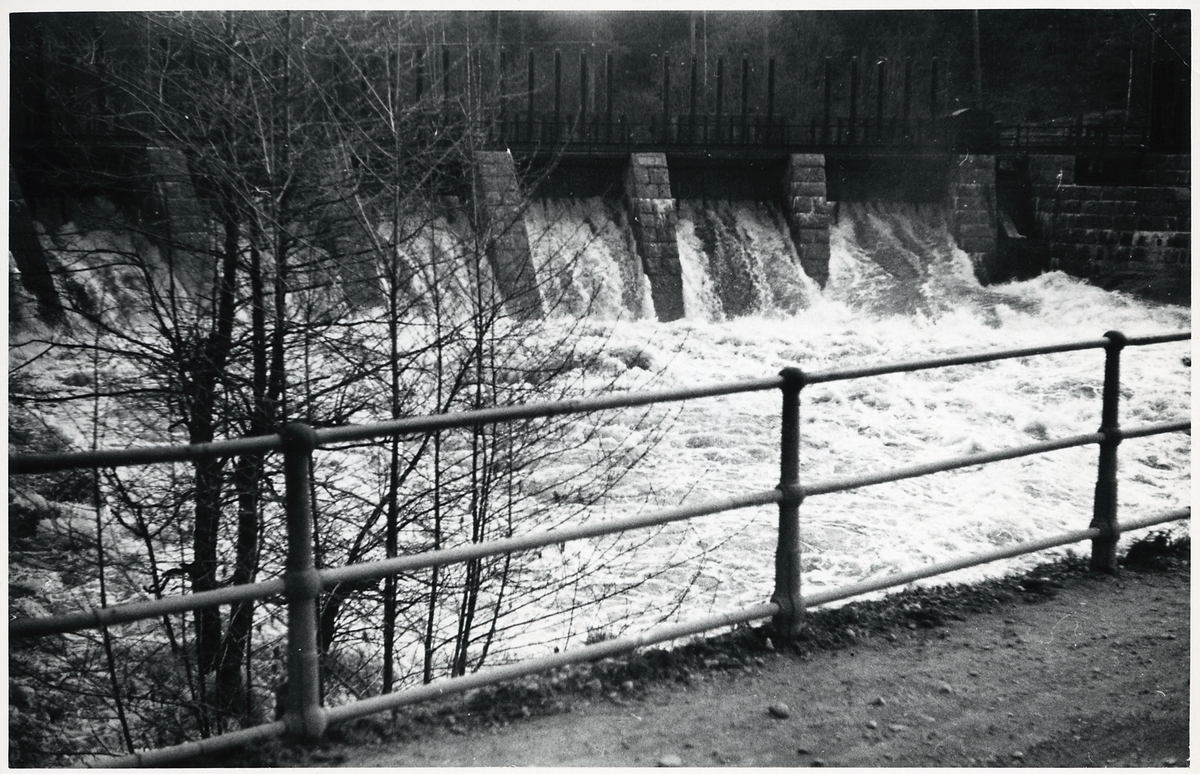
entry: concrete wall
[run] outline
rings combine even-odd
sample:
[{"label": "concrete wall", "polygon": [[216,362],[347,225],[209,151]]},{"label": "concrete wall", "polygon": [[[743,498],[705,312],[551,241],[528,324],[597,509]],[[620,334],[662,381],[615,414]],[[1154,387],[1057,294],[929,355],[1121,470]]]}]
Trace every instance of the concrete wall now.
[{"label": "concrete wall", "polygon": [[[1190,298],[1190,188],[1179,185],[1113,186],[1075,185],[1072,157],[1030,157],[1030,174],[1039,236],[1049,254],[1051,267],[1091,280],[1104,287],[1123,289],[1161,299],[1180,301]],[[1187,180],[1179,174],[1181,165],[1191,164],[1187,157],[1177,157],[1173,160],[1158,160],[1145,166],[1146,180]]]}]

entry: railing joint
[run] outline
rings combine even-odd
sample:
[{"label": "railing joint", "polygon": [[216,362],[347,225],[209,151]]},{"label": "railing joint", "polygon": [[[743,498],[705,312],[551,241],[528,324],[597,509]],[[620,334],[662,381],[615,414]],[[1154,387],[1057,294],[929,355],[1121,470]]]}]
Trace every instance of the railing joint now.
[{"label": "railing joint", "polygon": [[315,567],[305,568],[289,569],[284,572],[283,579],[285,590],[285,598],[289,601],[300,601],[316,599],[319,595],[323,588],[323,582],[319,571]]},{"label": "railing joint", "polygon": [[1118,351],[1124,348],[1128,342],[1128,337],[1120,331],[1114,330],[1104,332],[1103,337],[1109,339],[1108,349]]},{"label": "railing joint", "polygon": [[316,430],[306,423],[300,422],[292,422],[284,426],[280,434],[282,448],[285,454],[311,454],[318,446]]},{"label": "railing joint", "polygon": [[786,367],[780,371],[780,375],[784,380],[782,388],[788,390],[800,391],[807,383],[807,376],[801,368],[797,367]]},{"label": "railing joint", "polygon": [[783,494],[780,500],[780,505],[794,506],[799,507],[803,502],[806,495],[806,491],[805,487],[797,483],[786,483],[782,482],[775,488]]},{"label": "railing joint", "polygon": [[772,620],[777,633],[782,640],[789,641],[796,639],[802,632],[805,609],[804,598],[798,594],[792,595],[786,592],[776,590],[769,601],[779,608]]}]

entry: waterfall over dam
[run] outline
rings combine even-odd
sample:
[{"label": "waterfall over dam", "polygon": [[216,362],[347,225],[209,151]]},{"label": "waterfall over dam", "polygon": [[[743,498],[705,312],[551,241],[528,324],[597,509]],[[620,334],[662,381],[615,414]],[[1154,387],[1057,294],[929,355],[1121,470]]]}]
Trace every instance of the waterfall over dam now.
[{"label": "waterfall over dam", "polygon": [[[831,282],[829,296],[846,297],[848,283],[897,311],[922,307],[916,287],[930,278],[934,263],[951,261],[959,289],[1025,278],[1057,267],[1109,287],[1124,287],[1175,301],[1188,296],[1189,190],[1178,187],[1171,163],[1160,189],[1145,185],[1154,175],[1131,186],[1076,186],[1073,157],[998,158],[971,154],[859,157],[793,154],[789,158],[669,162],[663,153],[583,165],[564,159],[561,167],[543,171],[532,187],[533,205],[513,228],[527,232],[531,258],[497,246],[489,256],[495,272],[514,264],[555,278],[537,281],[545,308],[599,311],[605,317],[722,319],[750,314],[796,312]],[[831,276],[830,250],[852,243],[873,267],[855,279]],[[907,225],[885,223],[880,214],[903,203]],[[1119,209],[1081,199],[1127,200]],[[935,245],[939,261],[916,257]],[[618,286],[622,309],[614,306]]]},{"label": "waterfall over dam", "polygon": [[[454,195],[433,197],[442,209],[414,216],[395,248],[408,267],[411,294],[419,303],[428,289],[453,276],[448,295],[469,293],[468,286],[482,281],[517,318],[596,315],[604,319],[724,319],[751,314],[788,314],[805,307],[817,295],[848,299],[859,292],[896,311],[929,305],[916,290],[932,266],[911,256],[934,241],[945,263],[957,248],[953,275],[960,288],[1006,282],[1057,269],[1100,285],[1177,303],[1190,300],[1190,157],[1157,154],[1132,167],[1112,159],[1038,154],[990,156],[950,153],[841,153],[705,158],[649,153],[565,156],[550,163],[501,151],[482,152]],[[30,194],[13,183],[14,237],[10,270],[17,306],[34,307],[45,321],[61,316],[61,297],[72,290],[75,256],[65,263],[33,228],[37,221],[44,235],[86,232],[100,222],[120,231],[120,219],[136,221],[171,259],[176,282],[204,285],[206,254],[220,250],[202,226],[213,218],[178,152],[148,155],[151,188],[141,194],[113,193],[112,204],[67,191]],[[331,287],[346,310],[384,303],[378,245],[392,241],[391,225],[380,225],[375,235],[353,216],[331,210],[323,216],[339,222],[302,224],[325,257],[314,276],[298,278],[298,285]],[[870,259],[857,277],[834,276],[830,252],[852,243]],[[906,207],[908,226],[895,228],[879,222],[879,213],[894,205]]]}]

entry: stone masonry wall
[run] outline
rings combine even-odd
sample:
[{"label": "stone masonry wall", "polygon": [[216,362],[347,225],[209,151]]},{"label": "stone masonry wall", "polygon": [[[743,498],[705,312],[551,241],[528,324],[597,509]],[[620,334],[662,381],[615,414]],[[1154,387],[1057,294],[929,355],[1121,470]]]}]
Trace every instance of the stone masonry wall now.
[{"label": "stone masonry wall", "polygon": [[830,254],[829,233],[831,206],[827,200],[825,158],[823,154],[791,154],[784,178],[784,190],[787,198],[786,211],[792,237],[803,271],[823,288],[828,280]]},{"label": "stone masonry wall", "polygon": [[10,164],[9,169],[9,196],[10,310],[10,323],[19,323],[21,319],[14,319],[21,294],[10,287],[14,276],[11,267],[15,263],[22,287],[36,299],[39,315],[43,320],[56,322],[61,321],[63,313],[62,305],[55,286],[46,254],[41,245],[39,237],[28,207]]},{"label": "stone masonry wall", "polygon": [[145,158],[152,182],[152,201],[155,212],[154,217],[166,246],[172,251],[172,265],[177,279],[192,288],[204,288],[211,271],[211,244],[204,211],[196,195],[184,153],[180,149],[161,147],[148,147]]},{"label": "stone masonry wall", "polygon": [[474,180],[473,190],[480,222],[476,228],[491,230],[487,251],[499,291],[502,295],[511,314],[522,319],[541,318],[544,314],[529,245],[528,236],[522,215],[522,199],[512,155],[507,151],[477,152],[474,161]]},{"label": "stone masonry wall", "polygon": [[151,147],[146,150],[147,163],[154,178],[153,201],[159,215],[163,218],[168,229],[166,236],[174,246],[184,249],[202,251],[208,248],[208,231],[203,213],[194,189],[183,152],[174,148]]},{"label": "stone masonry wall", "polygon": [[[1031,156],[1030,171],[1039,235],[1049,251],[1051,268],[1087,278],[1104,287],[1119,287],[1179,301],[1190,293],[1190,188],[1183,186],[1077,186],[1069,176],[1058,178],[1054,163],[1045,163],[1044,157],[1036,166]],[[1179,174],[1177,163],[1148,168],[1149,179],[1188,180]]]},{"label": "stone masonry wall", "polygon": [[950,184],[951,228],[958,246],[970,256],[977,278],[983,283],[989,283],[996,273],[992,265],[997,256],[996,174],[994,156],[969,154],[963,158],[956,158]]},{"label": "stone masonry wall", "polygon": [[1142,184],[1149,186],[1165,186],[1190,188],[1190,155],[1160,154],[1147,154],[1142,161]]},{"label": "stone masonry wall", "polygon": [[681,268],[676,238],[677,216],[674,199],[672,197],[665,153],[640,153],[631,155],[626,175],[625,187],[629,211],[638,254],[651,285],[651,293],[657,317],[661,322],[681,319],[684,315]]}]

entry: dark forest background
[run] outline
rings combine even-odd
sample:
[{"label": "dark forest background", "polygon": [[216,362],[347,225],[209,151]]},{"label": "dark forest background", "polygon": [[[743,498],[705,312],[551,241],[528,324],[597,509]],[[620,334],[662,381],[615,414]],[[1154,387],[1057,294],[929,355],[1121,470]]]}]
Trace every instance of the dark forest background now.
[{"label": "dark forest background", "polygon": [[[661,110],[662,58],[671,65],[673,111],[687,107],[691,60],[696,59],[701,98],[700,112],[713,112],[719,58],[725,59],[724,113],[739,110],[741,63],[746,58],[750,74],[749,112],[764,112],[767,62],[777,60],[776,113],[805,118],[820,111],[825,57],[830,58],[835,105],[844,109],[851,57],[858,57],[861,105],[874,106],[878,62],[885,62],[888,112],[897,113],[906,58],[911,60],[914,113],[929,110],[930,59],[939,58],[938,112],[947,113],[972,104],[976,94],[975,47],[977,21],[982,104],[1005,124],[1086,117],[1141,123],[1148,118],[1152,61],[1169,60],[1190,67],[1190,11],[1021,9],[972,11],[594,11],[476,11],[412,12],[403,44],[428,51],[426,89],[465,89],[471,70],[466,53],[473,50],[485,66],[480,85],[498,79],[499,49],[507,50],[507,94],[517,94],[527,86],[527,52],[535,52],[538,110],[550,108],[554,50],[562,53],[561,87],[568,110],[578,105],[579,54],[585,51],[590,61],[586,93],[592,110],[602,109],[607,87],[603,64],[607,51],[614,55],[614,111],[634,119]],[[11,16],[13,99],[22,98],[21,84],[55,63],[96,54],[54,44],[84,32],[104,41],[104,57],[144,56],[144,24],[135,13],[75,13],[71,14],[18,14]],[[343,13],[345,24],[373,24],[389,13]],[[450,78],[440,72],[442,48],[450,52]]]}]

